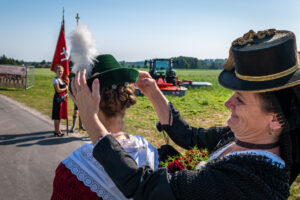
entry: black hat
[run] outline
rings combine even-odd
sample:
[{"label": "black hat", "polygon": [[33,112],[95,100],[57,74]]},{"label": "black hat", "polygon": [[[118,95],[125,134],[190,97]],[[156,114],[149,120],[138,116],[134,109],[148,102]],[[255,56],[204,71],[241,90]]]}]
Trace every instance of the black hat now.
[{"label": "black hat", "polygon": [[295,35],[290,31],[270,29],[263,31],[255,32],[251,30],[243,36],[233,41],[230,50],[230,54],[227,62],[223,64],[224,69],[219,76],[219,82],[223,87],[237,91],[250,92],[262,92],[273,91],[294,86],[300,84],[300,73]]}]

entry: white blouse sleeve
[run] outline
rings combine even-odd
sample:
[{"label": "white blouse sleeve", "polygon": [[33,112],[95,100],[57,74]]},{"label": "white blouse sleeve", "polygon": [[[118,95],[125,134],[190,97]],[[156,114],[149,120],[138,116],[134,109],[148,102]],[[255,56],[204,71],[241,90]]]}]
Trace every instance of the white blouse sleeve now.
[{"label": "white blouse sleeve", "polygon": [[57,78],[54,78],[52,83],[54,84],[52,85],[59,84],[59,82]]}]

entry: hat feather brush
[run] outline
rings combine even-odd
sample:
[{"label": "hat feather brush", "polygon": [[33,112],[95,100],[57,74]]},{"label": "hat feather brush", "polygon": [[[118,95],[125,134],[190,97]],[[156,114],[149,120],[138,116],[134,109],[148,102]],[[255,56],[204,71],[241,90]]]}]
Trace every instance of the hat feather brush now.
[{"label": "hat feather brush", "polygon": [[88,77],[91,73],[93,68],[94,62],[96,61],[95,57],[99,54],[96,48],[96,42],[91,33],[89,30],[87,25],[78,25],[72,32],[70,37],[71,39],[71,60],[74,64],[72,70],[72,71],[75,75],[78,71],[85,69],[87,70],[86,76]]}]

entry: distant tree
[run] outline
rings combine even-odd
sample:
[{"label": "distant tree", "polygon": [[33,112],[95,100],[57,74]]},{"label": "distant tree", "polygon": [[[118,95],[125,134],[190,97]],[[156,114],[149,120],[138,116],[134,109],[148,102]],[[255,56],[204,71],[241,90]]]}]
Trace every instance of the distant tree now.
[{"label": "distant tree", "polygon": [[11,58],[6,57],[3,53],[3,55],[4,56],[0,57],[0,64],[16,65],[20,65],[25,63],[23,61],[19,61]]},{"label": "distant tree", "polygon": [[187,70],[190,66],[190,63],[186,60],[184,58],[183,62],[184,60],[184,66]]},{"label": "distant tree", "polygon": [[197,69],[201,69],[202,68],[201,61],[199,59],[197,62]]},{"label": "distant tree", "polygon": [[6,56],[3,54],[3,55],[0,59],[0,64],[7,64],[8,61],[6,60],[8,60]]},{"label": "distant tree", "polygon": [[126,62],[124,61],[120,61],[120,65],[123,65],[121,66],[126,67]]}]

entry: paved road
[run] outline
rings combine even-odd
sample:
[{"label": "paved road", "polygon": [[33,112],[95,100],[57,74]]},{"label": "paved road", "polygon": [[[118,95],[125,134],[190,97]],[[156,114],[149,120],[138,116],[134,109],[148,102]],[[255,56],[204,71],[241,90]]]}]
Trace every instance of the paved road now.
[{"label": "paved road", "polygon": [[45,200],[50,199],[52,192],[52,185],[56,167],[65,157],[78,147],[89,140],[87,137],[83,137],[79,134],[69,134],[69,136],[58,138],[53,136],[53,123],[50,119],[5,97],[0,95],[0,179],[0,199],[7,200]]}]

